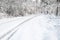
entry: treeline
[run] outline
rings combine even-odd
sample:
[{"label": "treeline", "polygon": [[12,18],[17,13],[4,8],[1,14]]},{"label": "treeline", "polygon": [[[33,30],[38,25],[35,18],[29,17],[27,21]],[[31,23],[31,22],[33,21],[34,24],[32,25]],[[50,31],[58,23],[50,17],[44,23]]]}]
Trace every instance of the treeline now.
[{"label": "treeline", "polygon": [[56,7],[56,6],[55,2],[56,4],[55,0],[0,0],[0,13],[2,13],[8,16],[16,16],[14,17],[18,16],[22,16],[29,15],[33,14],[40,13],[48,14],[49,12],[49,14],[54,13],[55,13],[56,9],[55,11]]}]

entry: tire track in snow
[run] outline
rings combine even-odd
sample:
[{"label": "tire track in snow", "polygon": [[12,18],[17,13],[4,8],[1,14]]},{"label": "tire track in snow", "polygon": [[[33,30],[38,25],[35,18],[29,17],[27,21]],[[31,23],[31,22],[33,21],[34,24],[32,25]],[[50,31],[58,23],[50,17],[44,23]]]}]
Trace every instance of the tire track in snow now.
[{"label": "tire track in snow", "polygon": [[[12,34],[6,39],[9,40],[16,32],[19,29],[20,25],[22,25],[24,23],[36,17],[37,15],[34,16],[28,19],[25,20],[25,21],[22,22],[15,27],[8,31],[7,33],[0,37],[0,39],[2,39],[7,36],[12,32]],[[7,22],[8,23],[8,22]],[[15,30],[15,31],[14,30]],[[14,32],[13,32],[14,31]]]}]

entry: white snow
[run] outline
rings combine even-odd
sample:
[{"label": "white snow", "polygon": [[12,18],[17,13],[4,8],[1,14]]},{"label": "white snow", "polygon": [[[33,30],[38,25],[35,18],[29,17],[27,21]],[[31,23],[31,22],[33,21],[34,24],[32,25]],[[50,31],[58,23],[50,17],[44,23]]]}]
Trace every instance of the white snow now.
[{"label": "white snow", "polygon": [[[10,19],[2,19],[0,20],[0,40],[58,40],[58,37],[57,37],[57,32],[54,26],[56,24],[54,20],[51,19],[56,17],[55,16],[50,16],[50,15],[43,15],[42,13],[41,15],[32,15],[32,16],[26,16],[26,17],[16,17],[16,18],[10,18]],[[9,33],[7,33],[8,31]],[[14,29],[13,29],[14,28]],[[11,30],[11,31],[10,31]],[[9,31],[10,31],[10,32]],[[4,35],[5,34],[5,35]]]}]

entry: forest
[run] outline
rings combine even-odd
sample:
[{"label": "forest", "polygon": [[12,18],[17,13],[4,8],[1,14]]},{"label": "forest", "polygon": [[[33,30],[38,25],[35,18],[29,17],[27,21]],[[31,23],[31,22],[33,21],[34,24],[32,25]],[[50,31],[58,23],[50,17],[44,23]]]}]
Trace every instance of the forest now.
[{"label": "forest", "polygon": [[[59,15],[60,15],[59,9],[60,9],[60,7],[57,7],[58,4],[59,6],[59,0],[0,0],[0,18],[5,17],[11,17],[24,16],[34,14],[39,14],[44,13],[42,14],[47,14],[52,15],[50,14]],[[58,13],[59,13],[59,14],[58,14]]]}]

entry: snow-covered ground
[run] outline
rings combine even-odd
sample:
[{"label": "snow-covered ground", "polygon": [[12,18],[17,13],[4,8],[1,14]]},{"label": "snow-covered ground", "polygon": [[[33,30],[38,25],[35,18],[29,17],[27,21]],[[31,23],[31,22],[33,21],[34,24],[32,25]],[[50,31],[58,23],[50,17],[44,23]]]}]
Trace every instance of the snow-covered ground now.
[{"label": "snow-covered ground", "polygon": [[[0,40],[59,40],[59,32],[58,31],[60,30],[58,30],[60,27],[59,28],[60,22],[60,18],[57,17],[52,15],[46,15],[40,14],[42,15],[34,15],[23,17],[9,18],[1,19],[0,22]],[[58,25],[57,26],[57,24],[58,24]]]}]

